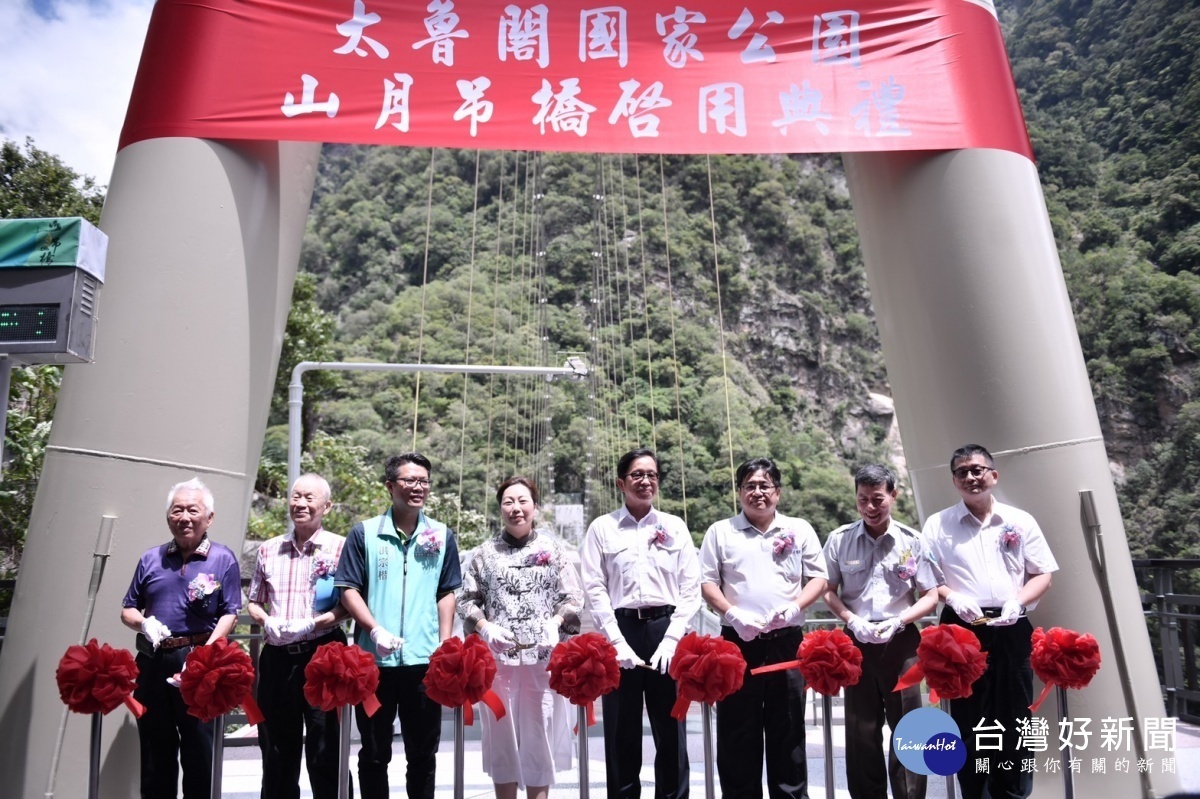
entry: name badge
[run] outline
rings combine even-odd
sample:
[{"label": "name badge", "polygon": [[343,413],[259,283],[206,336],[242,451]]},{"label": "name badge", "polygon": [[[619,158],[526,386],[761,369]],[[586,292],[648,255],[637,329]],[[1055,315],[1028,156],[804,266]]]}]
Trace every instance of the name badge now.
[{"label": "name badge", "polygon": [[848,560],[846,563],[847,566],[856,566],[861,565],[862,561],[859,559],[852,560]]}]

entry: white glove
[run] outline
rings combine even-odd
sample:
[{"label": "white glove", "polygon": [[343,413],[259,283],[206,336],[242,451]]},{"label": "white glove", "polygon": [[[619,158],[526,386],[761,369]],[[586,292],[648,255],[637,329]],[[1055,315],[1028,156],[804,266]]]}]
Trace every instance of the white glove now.
[{"label": "white glove", "polygon": [[890,641],[894,635],[905,627],[905,623],[898,617],[894,617],[881,622],[875,626],[875,631],[880,643],[886,643]]},{"label": "white glove", "polygon": [[736,606],[731,606],[724,614],[724,618],[733,628],[740,638],[745,641],[752,640],[765,631],[766,623],[763,618]]},{"label": "white glove", "polygon": [[403,647],[405,640],[394,635],[380,625],[373,628],[370,632],[370,638],[375,644],[377,654],[382,657],[390,656]]},{"label": "white glove", "polygon": [[545,622],[543,634],[543,644],[552,647],[557,646],[560,641],[560,622],[557,616],[553,616]]},{"label": "white glove", "polygon": [[885,643],[877,633],[874,626],[864,619],[856,614],[852,614],[850,618],[845,625],[859,642],[874,644]]},{"label": "white glove", "polygon": [[156,650],[164,639],[171,637],[172,633],[168,627],[153,616],[144,617],[144,619],[140,626],[141,631],[151,643],[154,650]]},{"label": "white glove", "polygon": [[636,653],[623,638],[612,642],[617,652],[617,658],[620,668],[629,669],[647,665]]},{"label": "white glove", "polygon": [[506,628],[494,622],[489,622],[481,628],[477,628],[478,633],[494,654],[501,654],[515,647],[517,643],[512,632]]},{"label": "white glove", "polygon": [[1015,624],[1020,618],[1022,610],[1021,604],[1015,599],[1009,599],[1003,604],[1000,616],[988,622],[988,626],[1009,626]]},{"label": "white glove", "polygon": [[663,674],[667,674],[678,643],[677,639],[670,636],[664,636],[651,658],[649,665]]},{"label": "white glove", "polygon": [[169,685],[177,689],[181,687],[181,675],[186,669],[186,660],[180,671],[165,679],[165,682]]},{"label": "white glove", "polygon": [[767,631],[789,627],[794,625],[799,620],[803,613],[802,609],[794,602],[786,602],[773,609],[767,620]]},{"label": "white glove", "polygon": [[290,636],[286,635],[284,629],[284,620],[278,617],[272,616],[267,616],[263,623],[263,627],[268,636],[275,639],[286,641],[290,640]]},{"label": "white glove", "polygon": [[983,616],[983,613],[977,601],[970,597],[956,591],[952,591],[946,596],[945,603],[964,621],[970,623]]},{"label": "white glove", "polygon": [[290,636],[293,640],[311,632],[315,629],[316,621],[314,618],[303,618],[301,619],[295,619],[281,624],[280,628],[283,633]]}]

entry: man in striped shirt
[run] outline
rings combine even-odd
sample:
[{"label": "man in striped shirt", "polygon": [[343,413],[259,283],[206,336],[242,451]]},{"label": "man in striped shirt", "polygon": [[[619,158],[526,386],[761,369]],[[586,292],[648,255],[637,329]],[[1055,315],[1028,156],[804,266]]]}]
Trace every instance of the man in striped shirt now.
[{"label": "man in striped shirt", "polygon": [[248,596],[248,615],[265,629],[266,644],[259,657],[257,699],[266,720],[258,728],[263,760],[262,799],[298,799],[302,744],[306,749],[306,760],[314,799],[336,799],[338,793],[339,725],[336,713],[313,708],[303,696],[304,670],[319,645],[335,641],[345,644],[346,636],[337,624],[348,616],[339,601],[333,581],[345,538],[322,529],[322,520],[331,507],[330,488],[326,480],[315,473],[298,477],[289,495],[289,512],[295,530],[267,541],[260,547]]}]

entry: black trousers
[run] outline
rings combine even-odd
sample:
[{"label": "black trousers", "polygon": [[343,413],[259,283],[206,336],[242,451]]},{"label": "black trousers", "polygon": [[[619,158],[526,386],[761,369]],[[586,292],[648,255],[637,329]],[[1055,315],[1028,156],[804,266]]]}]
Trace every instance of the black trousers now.
[{"label": "black trousers", "polygon": [[183,799],[209,799],[211,792],[211,776],[214,734],[214,721],[205,722],[188,714],[179,689],[167,684],[166,679],[181,671],[192,646],[166,651],[160,650],[151,655],[139,653],[136,659],[139,671],[134,697],[145,706],[146,712],[137,722],[140,746],[140,775],[142,799],[173,799],[178,796],[179,768],[183,766]]},{"label": "black trousers", "polygon": [[[957,777],[964,799],[1023,799],[1031,794],[1033,775],[1021,772],[1022,751],[1018,746],[1017,718],[1030,718],[1029,706],[1033,700],[1031,658],[1033,625],[1024,617],[1010,627],[968,626],[947,606],[943,610],[939,621],[968,627],[978,636],[982,649],[988,656],[987,670],[973,685],[972,696],[950,701],[950,714],[959,726],[966,744],[967,762]],[[994,733],[973,731],[979,724],[993,728],[997,720],[1004,728],[1000,750],[976,748],[977,735],[987,736]],[[977,773],[977,760],[988,760],[988,773]]]},{"label": "black trousers", "polygon": [[916,685],[899,692],[893,690],[900,676],[917,662],[916,652],[921,636],[914,625],[909,625],[885,644],[865,644],[850,636],[863,655],[861,677],[858,684],[844,688],[847,782],[851,799],[876,799],[887,796],[889,782],[893,799],[924,799],[928,777],[905,770],[894,751],[890,751],[885,764],[883,752],[883,735],[884,721],[893,732],[903,715],[922,706],[920,686]]},{"label": "black trousers", "polygon": [[339,725],[337,713],[314,709],[304,697],[305,669],[319,645],[332,642],[346,643],[345,634],[339,629],[310,643],[308,651],[292,653],[284,646],[264,645],[258,663],[257,701],[266,719],[258,728],[263,764],[261,799],[300,799],[299,783],[302,748],[314,799],[338,799]]},{"label": "black trousers", "polygon": [[742,688],[717,705],[717,766],[724,799],[762,799],[762,766],[765,752],[768,792],[770,799],[807,799],[807,774],[804,719],[805,711],[804,681],[797,668],[752,677],[749,669],[796,659],[803,632],[799,627],[785,629],[745,642],[729,627],[722,627],[722,636],[739,647],[747,663],[747,670]]},{"label": "black trousers", "polygon": [[[676,699],[676,685],[673,679],[654,670],[639,667],[622,670],[618,689],[601,697],[606,757],[607,792],[609,799],[637,799],[641,793],[643,699],[655,747],[655,799],[688,799],[690,776],[684,723],[671,718],[670,713]],[[671,620],[670,616],[646,620],[618,617],[618,625],[629,646],[647,663],[662,640]]]},{"label": "black trousers", "polygon": [[406,760],[406,787],[408,799],[433,799],[435,792],[436,753],[440,742],[442,707],[427,697],[422,684],[428,665],[380,667],[380,681],[376,696],[382,707],[369,719],[361,706],[356,707],[355,713],[362,744],[357,761],[362,799],[387,799],[389,792],[387,769],[392,757],[393,721],[399,717]]}]

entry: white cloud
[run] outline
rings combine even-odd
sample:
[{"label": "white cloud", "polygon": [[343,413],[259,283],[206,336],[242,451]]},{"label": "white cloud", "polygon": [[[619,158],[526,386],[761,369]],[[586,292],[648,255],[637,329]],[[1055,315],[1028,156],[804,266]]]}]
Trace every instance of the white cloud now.
[{"label": "white cloud", "polygon": [[109,183],[124,119],[154,0],[0,0],[0,136],[23,144],[27,135],[33,138],[36,147],[59,157],[63,163],[77,172],[94,177],[100,185]]}]

